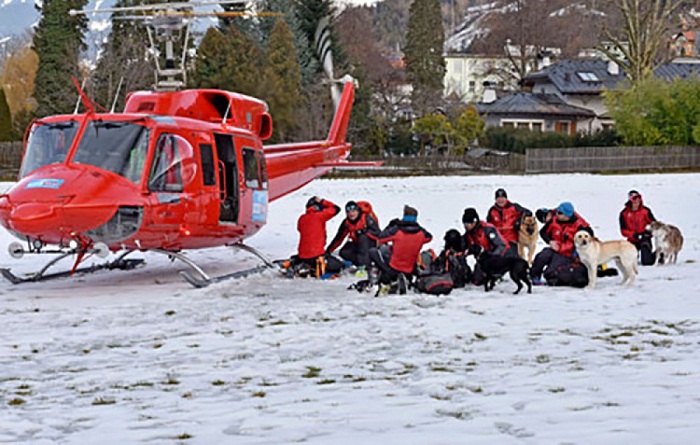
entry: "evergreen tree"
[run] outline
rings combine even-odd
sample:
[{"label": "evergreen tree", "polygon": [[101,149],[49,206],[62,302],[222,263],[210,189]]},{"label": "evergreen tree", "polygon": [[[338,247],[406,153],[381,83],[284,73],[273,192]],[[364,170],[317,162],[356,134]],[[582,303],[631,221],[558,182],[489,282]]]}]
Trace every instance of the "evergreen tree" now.
[{"label": "evergreen tree", "polygon": [[443,57],[444,33],[439,0],[415,0],[410,6],[407,39],[407,44],[405,50],[405,60],[408,79],[413,87],[412,100],[414,112],[422,116],[433,111],[441,102],[446,65]]},{"label": "evergreen tree", "polygon": [[283,20],[278,19],[270,35],[267,49],[266,66],[267,73],[266,80],[269,86],[266,90],[263,98],[267,100],[274,120],[274,141],[284,141],[289,139],[296,126],[295,114],[300,103],[301,71],[297,61],[294,45],[294,37],[292,31]]},{"label": "evergreen tree", "polygon": [[12,140],[13,127],[12,126],[12,118],[9,106],[7,102],[4,89],[2,85],[0,85],[0,141],[8,141]]},{"label": "evergreen tree", "polygon": [[[112,25],[110,34],[105,44],[93,77],[93,96],[97,102],[107,108],[111,106],[121,82],[116,110],[123,109],[124,101],[127,93],[131,91],[151,88],[154,80],[153,72],[154,66],[148,56],[149,44],[146,27],[143,22],[119,19],[129,13],[122,12],[112,13],[111,21]],[[161,0],[120,0],[113,6],[118,7],[126,7],[159,2]]]},{"label": "evergreen tree", "polygon": [[33,41],[33,46],[39,58],[39,64],[35,84],[35,96],[38,105],[37,110],[37,116],[72,112],[77,96],[71,76],[78,76],[80,52],[85,49],[84,36],[88,20],[84,15],[70,16],[68,12],[72,9],[80,10],[87,4],[89,0],[44,0],[41,6],[37,6],[41,13],[41,18],[36,28]]},{"label": "evergreen tree", "polygon": [[230,50],[229,41],[225,35],[217,28],[212,27],[208,29],[200,43],[197,53],[195,64],[194,72],[190,79],[193,86],[199,88],[226,88],[228,85],[227,73],[228,65],[227,61],[229,57],[228,54]]}]

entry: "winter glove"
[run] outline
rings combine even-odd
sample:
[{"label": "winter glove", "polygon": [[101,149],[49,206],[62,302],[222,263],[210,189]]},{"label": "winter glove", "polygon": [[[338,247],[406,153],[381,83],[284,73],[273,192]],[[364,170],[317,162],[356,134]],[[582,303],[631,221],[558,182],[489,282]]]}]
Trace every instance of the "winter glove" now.
[{"label": "winter glove", "polygon": [[535,214],[536,218],[539,222],[544,223],[546,222],[546,217],[550,210],[545,208],[541,208],[537,210]]}]

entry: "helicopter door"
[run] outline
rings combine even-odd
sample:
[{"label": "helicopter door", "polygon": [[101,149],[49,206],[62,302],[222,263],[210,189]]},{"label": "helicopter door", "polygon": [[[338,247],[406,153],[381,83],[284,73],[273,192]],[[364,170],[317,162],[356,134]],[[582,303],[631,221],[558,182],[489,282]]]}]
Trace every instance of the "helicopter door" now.
[{"label": "helicopter door", "polygon": [[154,223],[160,225],[182,225],[187,208],[183,194],[187,187],[194,179],[196,170],[194,163],[193,149],[187,140],[179,136],[165,133],[161,135],[157,142],[148,180],[148,188],[156,197],[157,201],[154,205]]},{"label": "helicopter door", "polygon": [[217,149],[218,161],[218,168],[220,195],[220,209],[219,220],[222,222],[229,222],[238,223],[240,203],[239,200],[239,187],[238,170],[235,150],[232,135],[215,134],[215,141]]}]

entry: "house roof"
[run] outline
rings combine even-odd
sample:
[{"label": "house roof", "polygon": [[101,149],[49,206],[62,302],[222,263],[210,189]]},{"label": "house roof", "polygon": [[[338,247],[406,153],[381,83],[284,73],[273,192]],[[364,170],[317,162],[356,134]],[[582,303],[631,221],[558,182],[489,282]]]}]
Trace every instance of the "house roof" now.
[{"label": "house roof", "polygon": [[677,79],[700,78],[700,64],[694,63],[670,63],[661,66],[655,70],[655,76],[666,81],[671,81]]},{"label": "house roof", "polygon": [[555,95],[551,94],[538,94],[518,92],[500,98],[494,102],[488,104],[484,103],[477,104],[477,108],[481,114],[499,115],[531,115],[535,114],[540,115],[587,117],[594,117],[595,113],[590,110],[566,104],[562,99]]},{"label": "house roof", "polygon": [[528,75],[524,80],[525,85],[533,85],[543,82],[553,83],[559,91],[565,94],[599,94],[605,89],[614,89],[618,82],[626,78],[622,69],[618,69],[618,74],[611,74],[608,70],[609,62],[602,60],[562,60],[539,71]]}]

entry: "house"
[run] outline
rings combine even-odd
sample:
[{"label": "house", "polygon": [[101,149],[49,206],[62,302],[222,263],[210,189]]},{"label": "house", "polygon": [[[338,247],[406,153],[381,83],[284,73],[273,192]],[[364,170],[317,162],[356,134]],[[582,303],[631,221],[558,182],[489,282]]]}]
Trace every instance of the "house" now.
[{"label": "house", "polygon": [[568,105],[589,110],[596,116],[584,130],[593,131],[611,127],[614,123],[607,113],[607,108],[604,103],[602,93],[606,90],[616,89],[619,83],[626,78],[625,74],[615,62],[602,60],[563,60],[534,73],[529,74],[524,80],[524,86],[531,88],[532,93],[555,95]]},{"label": "house", "polygon": [[592,124],[596,118],[596,114],[590,110],[568,104],[555,94],[517,92],[500,98],[490,103],[482,103],[476,104],[479,112],[486,122],[486,127],[508,127],[541,132],[558,132],[573,135],[578,131],[590,131]]},{"label": "house", "polygon": [[700,57],[700,40],[697,40],[698,30],[684,30],[674,36],[670,45],[672,53],[677,57]]},{"label": "house", "polygon": [[500,90],[514,91],[517,87],[514,83],[515,76],[512,72],[512,63],[505,57],[496,57],[467,54],[449,54],[445,56],[446,68],[444,83],[444,97],[454,96],[463,102],[475,102],[481,100],[485,89],[484,84],[493,84]]}]

